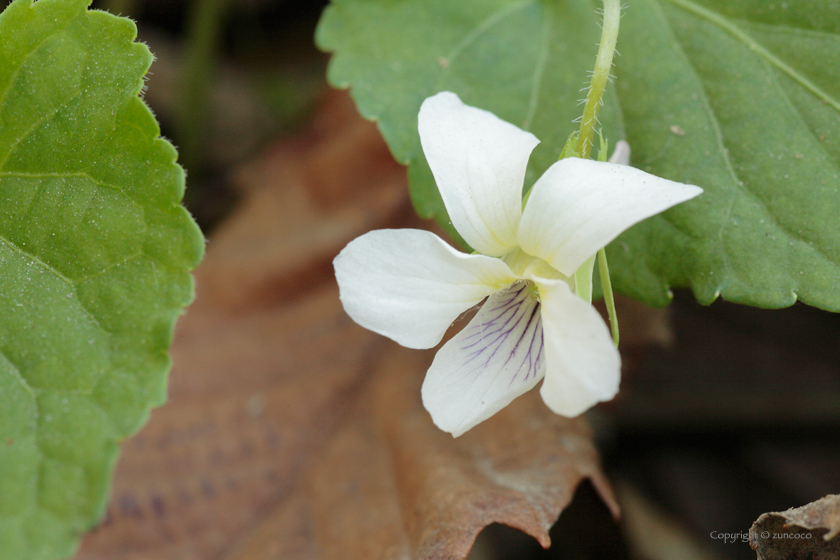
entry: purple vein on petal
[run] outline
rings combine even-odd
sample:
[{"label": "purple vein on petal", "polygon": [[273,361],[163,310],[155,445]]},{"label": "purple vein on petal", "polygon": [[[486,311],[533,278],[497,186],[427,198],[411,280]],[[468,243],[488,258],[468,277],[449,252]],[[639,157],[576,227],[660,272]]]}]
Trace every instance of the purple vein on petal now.
[{"label": "purple vein on petal", "polygon": [[[526,311],[527,294],[524,289],[517,291],[517,296],[507,306],[497,306],[490,308],[486,313],[491,315],[488,321],[482,309],[476,317],[475,324],[467,327],[468,331],[472,330],[477,331],[471,334],[467,334],[467,338],[471,338],[476,335],[481,335],[479,339],[471,344],[462,347],[463,352],[478,345],[478,348],[468,355],[473,356],[478,356],[486,350],[507,338],[510,334],[520,323]],[[495,348],[491,358],[499,348]],[[488,341],[492,337],[496,337]]]},{"label": "purple vein on petal", "polygon": [[[527,362],[526,375],[524,381],[530,380],[531,376],[536,374],[542,362],[543,332],[541,322],[540,305],[538,302],[533,308],[527,324],[514,348],[510,353],[507,363],[514,358],[518,349],[523,345],[523,342],[527,340],[528,349],[522,357],[522,361],[516,372],[510,382],[511,387]],[[534,348],[536,340],[538,340],[537,351],[534,355]]]},{"label": "purple vein on petal", "polygon": [[461,374],[474,380],[490,369],[499,374],[505,373],[504,377],[510,376],[508,387],[534,379],[542,370],[544,357],[542,324],[540,313],[540,304],[531,297],[527,283],[520,282],[492,295],[464,331],[458,335],[461,360]]},{"label": "purple vein on petal", "polygon": [[[503,331],[513,321],[517,321],[513,326],[514,328],[520,319],[521,305],[513,305],[498,314],[492,321],[482,323],[474,327],[475,332],[467,335],[466,339],[472,339],[477,336],[481,337],[469,344],[462,347],[462,350],[467,350],[483,343],[483,345],[479,346],[479,350],[492,344],[501,337],[505,337],[507,333]],[[494,341],[486,342],[487,339],[498,334]],[[490,310],[491,314],[494,311]],[[491,328],[496,330],[490,330]]]},{"label": "purple vein on petal", "polygon": [[[497,294],[504,294],[499,297],[501,301],[494,301],[496,293],[486,302],[473,322],[462,335],[462,342],[472,341],[472,343],[462,346],[462,350],[467,350],[504,329],[512,320],[516,319],[522,303],[527,295],[524,283],[519,288],[514,290],[515,285]],[[488,320],[484,315],[493,314]],[[476,341],[474,337],[480,337]]]}]

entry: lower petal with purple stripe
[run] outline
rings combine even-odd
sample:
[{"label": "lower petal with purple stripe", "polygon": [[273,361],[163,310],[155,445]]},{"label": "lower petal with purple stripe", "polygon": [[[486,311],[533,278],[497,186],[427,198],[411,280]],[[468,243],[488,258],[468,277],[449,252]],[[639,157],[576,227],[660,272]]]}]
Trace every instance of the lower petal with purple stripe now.
[{"label": "lower petal with purple stripe", "polygon": [[535,386],[545,373],[543,332],[539,301],[535,298],[531,283],[522,281],[514,284],[490,296],[470,323],[438,352],[426,376],[422,391],[424,405],[439,428],[452,433],[456,437],[497,412],[518,396]]}]

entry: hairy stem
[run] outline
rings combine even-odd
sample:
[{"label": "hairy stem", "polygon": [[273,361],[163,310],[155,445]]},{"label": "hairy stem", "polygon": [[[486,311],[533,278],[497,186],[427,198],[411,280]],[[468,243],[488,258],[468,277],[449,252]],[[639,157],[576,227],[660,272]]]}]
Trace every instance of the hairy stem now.
[{"label": "hairy stem", "polygon": [[620,0],[604,0],[604,15],[601,39],[595,65],[586,100],[576,147],[581,158],[588,159],[591,151],[598,112],[603,103],[602,99],[609,78],[619,30],[620,10],[621,12]]}]

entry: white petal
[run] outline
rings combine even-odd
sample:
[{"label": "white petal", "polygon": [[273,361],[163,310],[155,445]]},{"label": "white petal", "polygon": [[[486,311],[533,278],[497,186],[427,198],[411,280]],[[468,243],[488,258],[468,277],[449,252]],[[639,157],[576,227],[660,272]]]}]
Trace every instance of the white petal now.
[{"label": "white petal", "polygon": [[544,373],[544,352],[539,303],[529,294],[529,283],[519,282],[491,296],[467,327],[441,348],[427,374],[422,387],[423,402],[438,427],[456,437],[494,414],[518,396],[535,386]]},{"label": "white petal", "polygon": [[660,178],[627,166],[574,158],[566,158],[552,165],[533,187],[521,221],[518,233],[519,245],[528,253],[543,259],[567,276],[571,276],[583,262],[631,226],[670,207],[695,197],[703,192],[701,188]]},{"label": "white petal", "polygon": [[468,255],[458,252],[432,233],[419,230],[402,229],[372,231],[354,240],[335,258],[334,263],[342,303],[348,315],[361,326],[388,337],[409,348],[430,348],[439,343],[448,327],[463,312],[478,303],[488,295],[518,279],[501,260],[481,255]]},{"label": "white petal", "polygon": [[631,152],[629,144],[626,141],[622,140],[617,142],[613,152],[609,159],[609,162],[622,165],[629,165]]},{"label": "white petal", "polygon": [[618,390],[620,378],[620,356],[614,345],[608,328],[594,307],[574,295],[567,284],[561,280],[546,280],[536,279],[541,299],[543,326],[546,354],[546,369],[545,380],[540,391],[544,401],[554,413],[569,417],[578,416],[598,402],[612,399]]},{"label": "white petal", "polygon": [[522,213],[522,188],[529,155],[539,141],[534,135],[500,119],[490,112],[464,105],[455,93],[443,92],[424,100],[418,118],[421,144],[454,227],[475,250],[485,255],[501,256],[516,246],[516,233]]}]

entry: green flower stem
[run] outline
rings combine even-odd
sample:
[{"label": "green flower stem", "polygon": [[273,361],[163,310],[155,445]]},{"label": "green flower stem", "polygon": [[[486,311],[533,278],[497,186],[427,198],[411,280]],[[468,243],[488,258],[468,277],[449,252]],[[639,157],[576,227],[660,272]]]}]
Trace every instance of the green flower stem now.
[{"label": "green flower stem", "polygon": [[[581,121],[581,127],[576,139],[574,149],[578,157],[588,159],[591,152],[598,112],[603,102],[603,95],[609,78],[618,35],[621,8],[619,0],[604,0],[604,16],[601,39]],[[619,338],[618,322],[605,251],[602,247],[597,254],[597,258],[604,297],[610,320],[611,332],[615,345],[618,346]],[[581,266],[575,274],[575,293],[585,301],[591,302],[592,284],[592,274],[594,266],[595,255]],[[598,160],[606,161],[607,148],[605,140],[602,136]],[[564,147],[564,155],[570,146]]]},{"label": "green flower stem", "polygon": [[[615,346],[618,347],[619,343],[619,327],[612,288],[608,264],[605,249],[603,248],[597,252],[597,257],[599,268],[599,272],[604,300],[609,316],[611,331]],[[599,130],[600,145],[597,160],[601,162],[607,162],[608,147],[607,142]]]},{"label": "green flower stem", "polygon": [[620,10],[620,0],[604,0],[604,15],[601,39],[594,69],[587,96],[578,136],[576,149],[581,158],[588,159],[591,151],[598,112],[603,103],[602,98],[609,78],[619,30]]},{"label": "green flower stem", "polygon": [[225,15],[229,5],[229,0],[198,0],[192,3],[188,24],[187,39],[188,45],[185,60],[185,72],[179,101],[176,126],[181,165],[194,173],[201,164],[201,158],[209,125],[210,94],[218,47]]}]

